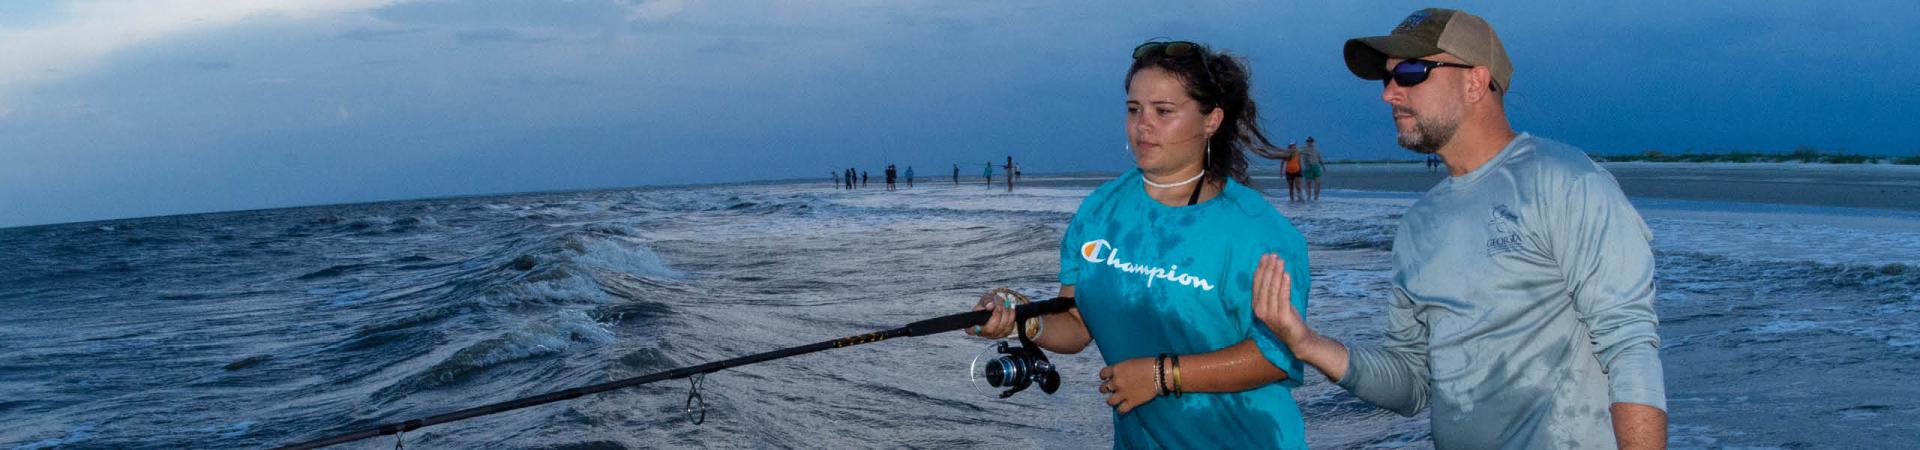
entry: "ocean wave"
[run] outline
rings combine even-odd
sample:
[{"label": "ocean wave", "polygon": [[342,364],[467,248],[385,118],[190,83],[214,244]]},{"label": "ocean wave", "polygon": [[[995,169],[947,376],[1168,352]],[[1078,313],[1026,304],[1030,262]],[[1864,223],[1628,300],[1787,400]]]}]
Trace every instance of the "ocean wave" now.
[{"label": "ocean wave", "polygon": [[630,224],[623,222],[596,222],[587,224],[581,227],[582,231],[595,234],[626,237],[638,237],[642,234]]},{"label": "ocean wave", "polygon": [[430,216],[410,216],[397,219],[392,222],[387,230],[388,232],[397,233],[413,232],[433,229],[437,229],[442,227],[436,218]]},{"label": "ocean wave", "polygon": [[573,349],[608,344],[615,341],[614,333],[584,312],[577,310],[560,310],[542,319],[526,323],[515,329],[465,347],[426,369],[403,380],[377,394],[377,398],[392,399],[423,390],[438,388],[460,383],[481,372],[501,365],[565,353]]},{"label": "ocean wave", "polygon": [[409,215],[396,218],[383,214],[363,215],[352,217],[336,214],[329,214],[285,229],[282,233],[282,237],[308,236],[314,231],[355,234],[360,235],[403,234],[443,229],[437,218],[425,215]]},{"label": "ocean wave", "polygon": [[1334,217],[1296,217],[1291,219],[1312,246],[1333,249],[1358,249],[1391,250],[1397,227],[1397,220],[1356,220]]},{"label": "ocean wave", "polygon": [[92,438],[95,434],[97,426],[89,423],[76,426],[68,431],[65,436],[58,438],[46,439],[29,443],[14,447],[12,450],[37,450],[58,448],[63,446],[78,445]]},{"label": "ocean wave", "polygon": [[1657,264],[1666,275],[1664,281],[1670,287],[1685,291],[1709,292],[1732,288],[1746,288],[1764,292],[1783,289],[1812,291],[1847,290],[1863,290],[1871,293],[1887,295],[1888,301],[1897,301],[1920,289],[1920,269],[1902,263],[1874,264],[1760,260],[1686,251],[1656,251]]},{"label": "ocean wave", "polygon": [[584,261],[631,276],[663,278],[678,278],[685,275],[668,267],[655,252],[644,246],[608,240],[596,239],[586,243],[580,256]]},{"label": "ocean wave", "polygon": [[351,263],[349,264],[339,264],[305,274],[296,278],[300,280],[309,280],[338,277],[345,274],[375,267],[371,264],[357,263]]}]

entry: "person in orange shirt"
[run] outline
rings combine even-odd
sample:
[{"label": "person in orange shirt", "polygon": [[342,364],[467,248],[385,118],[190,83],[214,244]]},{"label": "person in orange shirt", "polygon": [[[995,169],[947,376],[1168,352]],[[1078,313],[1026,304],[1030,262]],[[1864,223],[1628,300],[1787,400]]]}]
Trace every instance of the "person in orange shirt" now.
[{"label": "person in orange shirt", "polygon": [[1304,199],[1300,182],[1302,175],[1302,156],[1296,144],[1290,142],[1286,151],[1284,173],[1288,187],[1289,201],[1299,201]]}]

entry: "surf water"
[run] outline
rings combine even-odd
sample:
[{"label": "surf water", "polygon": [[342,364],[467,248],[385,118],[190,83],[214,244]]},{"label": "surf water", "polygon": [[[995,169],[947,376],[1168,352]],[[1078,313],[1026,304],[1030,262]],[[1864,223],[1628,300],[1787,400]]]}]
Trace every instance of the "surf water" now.
[{"label": "surf water", "polygon": [[[824,181],[472,197],[154,218],[0,229],[0,448],[256,448],[313,439],[390,422],[886,328],[965,309],[987,288],[1006,285],[1043,299],[1056,293],[1057,242],[1077,202],[1101,179],[1041,179],[1012,193],[978,184],[923,183],[911,190],[836,190]],[[1920,261],[1920,213],[1635,199],[1656,234],[1664,355],[1675,447],[1862,448],[1920,442]],[[1095,389],[1099,352],[1054,356],[1066,381],[1058,395],[1023,393],[1005,400],[966,382],[965,365],[987,343],[955,333],[872,344],[726,370],[705,379],[706,423],[694,426],[686,409],[690,383],[676,380],[418,430],[403,437],[414,448],[531,448],[535,449],[913,447],[1103,448],[1111,445],[1109,411]],[[1339,191],[1312,205],[1274,200],[1313,244],[1313,322],[1322,331],[1357,344],[1378,341],[1391,271],[1387,258],[1395,222],[1414,194]],[[1311,372],[1296,396],[1308,418],[1309,442],[1316,448],[1429,447],[1425,414],[1409,419],[1371,408]],[[339,448],[392,448],[393,438],[383,436]]]}]

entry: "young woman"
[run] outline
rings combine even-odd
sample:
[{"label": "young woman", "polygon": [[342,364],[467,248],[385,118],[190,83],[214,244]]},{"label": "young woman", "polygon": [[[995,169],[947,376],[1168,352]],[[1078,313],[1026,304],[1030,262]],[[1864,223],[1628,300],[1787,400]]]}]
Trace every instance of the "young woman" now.
[{"label": "young woman", "polygon": [[[1193,42],[1153,42],[1136,47],[1126,81],[1126,130],[1137,167],[1098,188],[1083,201],[1061,243],[1060,295],[1076,297],[1078,308],[1024,323],[1038,346],[1057,353],[1077,353],[1096,342],[1108,366],[1099,372],[1099,388],[1113,408],[1115,448],[1306,448],[1303,421],[1290,391],[1302,373],[1299,361],[1254,317],[1251,305],[1255,270],[1263,255],[1276,254],[1289,263],[1295,307],[1305,311],[1308,273],[1304,238],[1259,193],[1245,186],[1247,149],[1271,147],[1259,127],[1244,62]],[[994,310],[992,320],[968,333],[991,339],[1003,338],[1015,330],[1009,306],[990,292],[974,308]]]}]

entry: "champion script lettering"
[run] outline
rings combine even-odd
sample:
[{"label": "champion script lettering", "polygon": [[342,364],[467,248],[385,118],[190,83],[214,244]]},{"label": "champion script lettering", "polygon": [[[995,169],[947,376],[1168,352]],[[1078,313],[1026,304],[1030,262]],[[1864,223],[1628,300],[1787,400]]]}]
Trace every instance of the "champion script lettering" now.
[{"label": "champion script lettering", "polygon": [[1178,272],[1179,265],[1172,265],[1164,268],[1126,262],[1120,259],[1117,249],[1104,239],[1085,242],[1081,249],[1083,259],[1098,264],[1102,264],[1126,273],[1143,275],[1147,277],[1147,286],[1151,287],[1155,280],[1164,280],[1190,287],[1195,287],[1205,291],[1214,290],[1214,284],[1205,279],[1189,274]]}]

